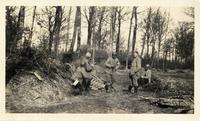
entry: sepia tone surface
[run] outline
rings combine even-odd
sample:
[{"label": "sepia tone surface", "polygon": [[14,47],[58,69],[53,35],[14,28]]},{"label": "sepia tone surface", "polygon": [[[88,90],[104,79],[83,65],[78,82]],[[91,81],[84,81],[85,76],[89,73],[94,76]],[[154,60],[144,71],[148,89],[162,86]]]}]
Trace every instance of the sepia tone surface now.
[{"label": "sepia tone surface", "polygon": [[[150,7],[139,6],[127,7],[121,6],[117,7],[113,6],[109,7],[99,6],[78,6],[74,7],[62,6],[6,6],[6,99],[6,112],[56,113],[60,112],[77,113],[175,113],[194,113],[194,17],[194,7]],[[133,66],[134,60],[134,53],[136,50],[141,61],[141,71],[139,77],[132,80],[129,73],[137,68]],[[79,71],[79,68],[84,68],[83,64],[86,52],[90,52],[92,67],[95,73],[85,72]],[[120,65],[109,73],[105,70],[109,70],[106,59],[114,54],[118,60]],[[141,74],[146,72],[146,70],[152,71],[150,77],[145,77]],[[87,74],[92,75],[92,79],[88,82],[88,78]],[[89,91],[87,92],[87,87],[84,83],[89,83]],[[136,79],[137,85],[130,83]],[[77,77],[77,73],[81,73],[82,76]],[[132,76],[134,76],[138,73],[134,72]],[[109,81],[111,75],[111,86]],[[182,19],[177,19],[180,15]],[[132,89],[128,90],[131,85]]]},{"label": "sepia tone surface", "polygon": [[[126,110],[128,111],[124,112],[124,107],[126,107],[126,103],[127,105],[131,105],[129,102],[132,102],[128,100],[127,102],[125,100],[117,101],[119,104],[118,106],[115,105],[117,103],[112,103],[110,101],[108,101],[109,99],[113,97],[120,97],[121,96],[123,98],[124,95],[124,98],[128,97],[129,99],[132,100],[130,97],[132,96],[134,101],[136,96],[132,96],[131,94],[127,93],[122,90],[126,90],[128,85],[130,84],[130,80],[127,81],[119,81],[122,79],[119,78],[129,78],[126,74],[128,73],[125,71],[126,70],[126,66],[123,67],[124,64],[121,64],[123,66],[119,68],[120,73],[117,72],[116,76],[116,83],[121,85],[119,87],[117,87],[118,90],[114,93],[107,93],[102,91],[91,91],[91,95],[76,95],[76,96],[66,95],[70,97],[70,99],[68,98],[64,100],[73,102],[77,97],[78,102],[85,102],[78,107],[82,107],[80,110],[72,110],[77,108],[71,108],[72,113],[75,113],[77,118],[74,117],[71,114],[69,115],[69,113],[59,114],[59,119],[65,120],[65,118],[76,120],[82,117],[82,119],[92,120],[94,118],[96,119],[107,119],[107,118],[112,118],[113,120],[129,120],[129,118],[151,120],[157,118],[160,118],[162,120],[164,117],[165,119],[169,119],[168,116],[170,116],[170,119],[195,119],[196,120],[196,114],[198,114],[198,102],[196,103],[196,101],[194,107],[195,107],[195,115],[169,115],[169,113],[172,114],[173,112],[170,113],[169,109],[168,112],[164,112],[167,111],[165,107],[164,111],[156,112],[157,106],[159,110],[160,107],[155,105],[151,105],[152,107],[148,108],[149,104],[146,109],[154,109],[154,111],[150,111],[150,113],[154,112],[154,113],[159,113],[158,115],[154,115],[145,114],[144,116],[143,114],[146,112],[142,112],[142,108],[139,109],[141,112],[139,112],[142,115],[130,115],[130,109],[127,107]],[[196,30],[198,32],[198,27],[196,27],[200,24],[198,24],[198,14],[196,13],[196,11],[198,12],[198,7],[195,7],[195,21],[191,19],[189,20],[190,17],[185,17],[185,12],[177,12],[180,11],[180,9],[183,9],[188,7],[185,6],[198,6],[198,4],[193,4],[193,3],[198,3],[186,1],[183,3],[182,2],[178,2],[179,1],[171,2],[171,3],[164,1],[163,2],[152,1],[152,3],[149,2],[143,3],[143,2],[139,2],[137,4],[132,4],[132,5],[137,5],[137,7],[139,7],[138,10],[143,10],[144,8],[148,8],[150,5],[155,9],[159,7],[162,9],[169,9],[170,8],[171,10],[167,10],[168,11],[174,11],[174,12],[170,12],[170,19],[173,18],[173,22],[171,22],[170,26],[174,26],[177,25],[177,20],[179,21],[195,22],[195,47],[198,46],[198,41],[196,41],[196,39],[198,37],[198,33],[196,33]],[[87,37],[89,36],[87,34],[88,33],[88,24],[84,15],[84,8],[87,8],[90,7],[90,5],[94,5],[95,7],[99,7],[106,5],[105,7],[109,8],[113,6],[108,7],[108,4],[113,3],[111,1],[108,1],[103,3],[98,1],[95,2],[89,1],[89,2],[83,4],[83,6],[81,6],[81,49],[82,45],[85,45],[87,43]],[[132,13],[133,7],[130,6],[126,7],[127,5],[131,5],[130,3],[134,3],[134,2],[127,1],[126,3],[116,2],[116,5],[120,3],[121,7],[125,7],[127,10],[130,10],[129,14],[127,15],[127,20],[123,21],[121,25],[121,35],[120,36],[126,36],[124,38],[127,38],[124,40],[124,44],[122,44],[124,47],[122,47],[124,50],[127,50],[129,30],[130,26],[131,15]],[[107,105],[101,107],[101,109],[97,109],[97,108],[93,110],[94,113],[100,113],[103,115],[99,115],[102,118],[98,117],[98,115],[88,115],[88,116],[84,115],[83,116],[78,115],[84,111],[82,109],[88,109],[88,111],[84,110],[86,114],[91,114],[92,111],[89,111],[91,109],[90,107],[94,107],[98,105],[94,105],[93,101],[98,102],[100,99],[98,99],[98,97],[103,98],[103,101],[105,101],[105,96],[108,100],[106,100]],[[136,45],[135,49],[139,51],[139,53],[141,54],[141,49],[142,49],[142,31],[143,30],[137,29]],[[14,117],[18,119],[26,119],[27,113],[26,114],[21,114],[18,116],[15,114],[7,112],[13,112],[11,110],[8,110],[6,109],[6,115],[2,115],[4,118],[12,120]],[[25,6],[27,10],[27,8],[31,8],[30,12],[29,19],[25,18],[26,26],[29,26],[29,28],[31,28],[32,20],[33,20],[33,11],[34,11],[34,6]],[[38,108],[35,110],[35,114],[36,112],[53,112],[53,110],[49,111],[39,104],[38,105],[34,105],[33,108],[21,109],[24,110],[24,112],[31,112],[32,109],[35,109],[34,106],[38,107],[38,106],[42,108]],[[140,100],[145,100],[145,101],[150,99],[144,99],[144,97],[150,98],[148,96],[152,96],[153,94],[147,94],[147,95],[143,94],[144,91],[143,88],[139,89],[140,91],[138,91],[138,98],[137,98],[139,102],[144,102]],[[69,38],[72,39],[73,38],[75,15],[76,14],[76,10],[74,12],[72,9],[72,14],[71,14],[71,28],[70,29],[71,34]],[[48,5],[67,5],[65,6],[67,10],[67,14],[69,14],[69,6],[68,5],[73,5],[72,8],[74,7],[76,9],[76,6],[80,5],[75,3],[65,4],[62,0],[59,4],[55,3],[52,1],[52,4],[48,4]],[[62,101],[60,102],[61,105],[59,106],[61,110],[59,110],[59,108],[56,108],[56,103],[55,106],[50,106],[49,110],[55,108],[54,112],[63,112],[61,107],[63,107],[63,109],[66,109],[71,107],[67,107],[70,105],[62,105],[63,104]],[[136,21],[134,20],[134,16],[132,20],[131,35],[130,35],[130,57],[132,53],[131,53],[133,37],[132,35],[134,32],[134,22]],[[33,116],[33,118],[31,120],[38,119],[40,117],[41,119],[43,116],[46,117],[47,119],[58,117],[55,115],[53,116],[47,114],[37,115],[37,117],[35,117],[33,114],[30,114],[30,116]],[[110,47],[108,47],[108,49],[105,49],[107,54],[110,55],[112,52],[116,52],[116,42],[113,43],[113,47],[111,46],[111,44],[106,45],[108,46],[110,45]],[[33,32],[32,41],[31,43],[35,43],[30,46],[37,46],[38,43],[40,42],[35,42],[38,41],[39,39],[33,39],[33,38],[37,38],[36,33]],[[174,74],[174,76],[170,75],[170,76],[161,76],[165,78],[170,77],[173,83],[173,77],[179,78],[182,74],[176,76],[176,73],[173,72],[174,70],[172,69],[172,73]],[[44,4],[44,2],[40,2],[40,5],[44,5],[44,6],[36,6],[36,13],[38,12],[38,10],[45,7],[50,7],[50,6],[46,6],[47,4]],[[198,91],[196,89],[198,82],[192,79],[195,82],[195,100],[199,98],[196,95]],[[78,30],[75,37],[74,51],[76,51],[77,45],[77,35],[78,35]],[[37,27],[36,21],[34,22],[34,28],[33,29],[34,31],[39,31],[39,27]],[[140,22],[141,20],[139,20],[144,18],[138,15],[138,28],[141,27]],[[10,4],[9,0],[6,5],[9,5],[9,4],[14,6],[20,7],[21,4],[18,3],[15,4]],[[115,28],[117,29],[115,30],[116,34],[118,33],[118,23],[116,23]],[[198,65],[195,63],[195,73],[198,72]],[[72,107],[77,107],[75,105],[78,106],[80,103],[74,103],[71,105]],[[59,51],[65,50],[65,46],[61,46],[60,49],[58,49]],[[186,78],[190,78],[190,76],[187,76],[185,73],[187,70],[183,70],[184,72],[183,75],[186,75],[186,78],[184,77],[185,80]],[[90,98],[92,98],[92,102],[88,103],[88,101],[84,101]],[[142,67],[145,67],[146,62],[142,62]],[[95,61],[95,66],[99,66],[97,61],[98,59]],[[38,77],[35,76],[35,74],[32,75],[33,77],[30,78],[36,78],[37,81]],[[147,45],[144,47],[144,52],[143,53],[146,54],[146,48]],[[149,54],[151,55],[152,48],[150,44],[150,50]],[[105,61],[99,61],[102,62],[102,65],[100,65],[101,67],[103,67]],[[44,78],[39,72],[36,72],[36,75],[38,74],[40,76]],[[134,105],[133,107],[143,107],[139,105]],[[131,113],[131,114],[138,114],[138,112],[136,111]],[[160,58],[162,58],[162,54],[161,54],[163,50],[160,51]],[[52,51],[54,51],[54,42],[52,46]],[[168,115],[159,115],[159,114],[167,113]],[[106,27],[109,32],[109,30],[111,26]],[[177,68],[178,73],[183,73],[178,71],[180,71],[180,69]],[[199,76],[195,74],[195,80]],[[104,115],[104,114],[112,113],[112,115]],[[5,6],[3,6],[2,10],[5,11]],[[39,5],[38,3],[33,1],[34,4]],[[161,73],[158,75],[157,73],[155,76],[163,75]],[[156,46],[156,51],[159,49],[157,48],[157,44],[155,44]],[[128,114],[128,115],[120,115],[117,114]],[[114,39],[116,40],[117,36],[115,35]],[[110,20],[106,22],[109,24]],[[68,46],[68,50],[70,49],[70,46]],[[113,51],[111,51],[111,47],[113,48]],[[196,57],[199,57],[195,54],[195,59]],[[96,25],[95,28],[99,28]],[[112,107],[110,108],[105,108],[105,107]],[[174,15],[171,14],[175,14],[175,17],[173,17]],[[25,5],[30,5],[30,4],[25,4]],[[88,10],[86,13],[88,13],[89,16]],[[195,53],[198,52],[195,50]],[[176,23],[172,25],[172,23]],[[111,34],[106,36],[110,36]],[[161,66],[163,63],[161,62]],[[179,80],[179,79],[175,79],[175,80]],[[75,99],[73,100],[73,96]],[[114,109],[114,107],[118,107]],[[61,41],[63,40],[60,38]],[[79,64],[75,65],[78,66]],[[17,14],[19,11],[19,8]],[[27,20],[30,22],[27,22]],[[61,42],[60,45],[62,45]],[[98,74],[101,74],[100,72]],[[5,87],[3,87],[3,90]],[[120,93],[123,93],[122,95]],[[4,102],[1,100],[1,102]],[[97,29],[95,31],[97,31]],[[102,31],[104,31],[104,29]],[[59,36],[61,36],[61,34]],[[93,38],[93,36],[91,38]],[[70,43],[68,45],[70,45]],[[105,58],[107,58],[107,56]],[[97,99],[95,99],[97,97]],[[156,108],[154,106],[156,106]],[[4,112],[4,110],[2,110]],[[80,112],[82,110],[82,112]],[[7,116],[9,116],[9,118]],[[123,118],[121,116],[123,116]]]}]

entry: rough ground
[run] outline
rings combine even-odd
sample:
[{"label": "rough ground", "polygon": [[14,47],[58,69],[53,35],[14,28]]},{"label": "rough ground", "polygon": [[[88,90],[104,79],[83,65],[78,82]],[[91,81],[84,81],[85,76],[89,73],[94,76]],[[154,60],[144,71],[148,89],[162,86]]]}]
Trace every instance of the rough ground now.
[{"label": "rough ground", "polygon": [[[90,94],[86,95],[74,96],[70,96],[66,97],[64,101],[57,103],[55,103],[44,106],[37,107],[33,105],[34,106],[27,106],[19,108],[21,106],[17,107],[6,107],[8,112],[15,112],[44,113],[79,113],[180,113],[180,108],[169,107],[169,106],[164,107],[160,107],[156,104],[152,104],[149,100],[145,100],[140,97],[163,97],[163,95],[161,95],[168,91],[165,91],[165,90],[161,93],[157,94],[159,92],[145,90],[145,89],[140,88],[139,92],[137,96],[129,93],[126,90],[129,84],[128,76],[127,73],[123,73],[119,74],[114,75],[116,79],[116,83],[115,87],[117,91],[115,92],[107,93],[104,91],[99,92],[95,91],[91,91]],[[186,84],[186,88],[190,88],[193,89],[194,83],[194,75],[190,73],[184,74],[186,73],[156,73],[165,81],[171,83],[179,81],[181,83]],[[181,93],[181,90],[184,91],[184,88],[179,88],[181,94],[189,95],[193,95],[193,91],[192,93],[188,92]],[[171,94],[173,94],[169,96],[174,96],[173,93],[169,92]],[[189,113],[194,113],[190,111]]]}]

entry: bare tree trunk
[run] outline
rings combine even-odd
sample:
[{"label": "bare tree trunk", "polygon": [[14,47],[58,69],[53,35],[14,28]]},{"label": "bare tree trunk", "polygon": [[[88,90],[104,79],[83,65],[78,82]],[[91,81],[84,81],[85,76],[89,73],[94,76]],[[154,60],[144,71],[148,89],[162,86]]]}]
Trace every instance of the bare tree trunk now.
[{"label": "bare tree trunk", "polygon": [[121,23],[121,9],[119,7],[118,14],[118,31],[117,35],[116,48],[116,53],[119,54],[119,50],[120,44],[119,46],[120,42],[120,37]]},{"label": "bare tree trunk", "polygon": [[151,57],[151,61],[154,57],[155,53],[155,43],[156,39],[155,41],[155,36],[154,34],[152,45],[152,50]]},{"label": "bare tree trunk", "polygon": [[147,25],[147,40],[146,41],[147,51],[146,55],[147,53],[147,58],[149,61],[149,49],[150,43],[150,39],[151,31],[150,33],[151,29],[151,22],[152,12],[152,8],[149,8],[148,13],[147,22],[148,20]]},{"label": "bare tree trunk", "polygon": [[33,32],[33,28],[35,19],[36,11],[36,7],[35,5],[33,12],[33,16],[31,28],[28,41],[29,41],[28,44],[29,47],[31,44],[32,36]]},{"label": "bare tree trunk", "polygon": [[143,55],[146,42],[146,32],[145,35],[143,36],[145,36],[142,40],[142,47],[140,56],[142,57]]},{"label": "bare tree trunk", "polygon": [[[95,14],[95,7],[93,6],[89,8],[89,18],[87,17],[87,15],[86,15],[87,21],[88,21],[88,36],[87,36],[87,45],[89,45],[89,47],[91,47],[91,37],[92,37],[92,31],[93,31],[93,28],[94,26],[93,23],[95,18],[94,18],[94,14]],[[86,14],[86,13],[85,14]]]},{"label": "bare tree trunk", "polygon": [[58,48],[60,41],[60,35],[59,37],[60,33],[61,26],[62,20],[62,7],[61,6],[57,6],[56,9],[56,14],[54,28],[55,34],[55,38],[54,49],[56,58],[58,58]]},{"label": "bare tree trunk", "polygon": [[160,65],[159,61],[160,59],[160,53],[161,43],[163,39],[166,40],[168,30],[169,20],[169,15],[162,14],[158,8],[158,14],[159,18],[158,25],[159,28],[158,33],[158,58],[157,67],[161,66]]},{"label": "bare tree trunk", "polygon": [[93,42],[92,40],[92,62],[94,65],[95,61],[95,55],[96,45],[96,41],[94,36],[96,35],[94,34],[95,32],[93,28],[93,33],[91,39],[92,37]]},{"label": "bare tree trunk", "polygon": [[137,32],[137,7],[134,7],[134,13],[135,23],[133,33],[132,47],[132,55],[134,53],[135,49],[136,40]]},{"label": "bare tree trunk", "polygon": [[88,31],[87,42],[87,46],[88,44],[90,48],[91,45],[91,39],[92,33],[91,35],[92,29],[90,24],[88,24]]},{"label": "bare tree trunk", "polygon": [[78,29],[78,33],[76,34],[78,34],[77,39],[77,51],[81,50],[80,49],[81,43],[81,7],[79,7],[81,6],[77,7],[77,13],[78,11],[77,15],[78,13],[77,17],[78,15],[77,25]]},{"label": "bare tree trunk", "polygon": [[[73,53],[71,52],[73,52],[76,39],[77,29],[77,24],[78,14],[78,10],[76,10],[75,20],[74,24],[74,28],[72,40],[69,52]],[[78,9],[78,8],[77,7],[77,9]]]},{"label": "bare tree trunk", "polygon": [[69,39],[70,27],[71,15],[72,11],[72,7],[70,7],[69,10],[67,21],[67,28],[66,41],[66,47],[65,52],[67,52],[67,48],[69,43]]},{"label": "bare tree trunk", "polygon": [[126,64],[126,69],[128,69],[128,63],[129,57],[130,43],[131,30],[132,26],[132,22],[134,14],[134,8],[133,8],[130,21],[129,31],[128,40],[127,51]]},{"label": "bare tree trunk", "polygon": [[21,6],[19,12],[18,17],[17,30],[18,30],[15,37],[13,48],[10,49],[15,49],[17,46],[17,42],[22,39],[23,31],[24,31],[24,27],[25,13],[25,7],[23,6]]},{"label": "bare tree trunk", "polygon": [[52,50],[53,39],[54,31],[52,29],[53,25],[51,23],[52,18],[50,15],[48,18],[49,29],[48,27],[49,35],[49,42],[48,53],[51,54]]},{"label": "bare tree trunk", "polygon": [[13,19],[12,14],[14,11],[15,13],[16,7],[14,7],[6,6],[6,56],[8,57],[12,46],[14,46],[15,38],[17,32],[16,27],[13,31],[13,25],[14,27],[17,23],[17,21],[14,21],[13,23],[12,17]]},{"label": "bare tree trunk", "polygon": [[166,67],[167,63],[166,65],[167,59],[167,54],[168,52],[167,51],[163,53],[163,71],[167,70],[166,69]]},{"label": "bare tree trunk", "polygon": [[109,17],[111,17],[110,21],[111,19],[110,26],[110,33],[111,47],[111,54],[112,56],[113,49],[113,45],[115,38],[115,30],[116,20],[117,16],[116,18],[117,14],[117,8],[115,7],[111,7],[111,16]]},{"label": "bare tree trunk", "polygon": [[161,34],[159,34],[158,37],[158,54],[157,63],[157,67],[161,66],[160,65],[159,61],[160,59],[160,53],[161,41]]},{"label": "bare tree trunk", "polygon": [[102,39],[102,37],[101,32],[102,34],[103,20],[105,11],[105,7],[103,7],[101,11],[100,17],[99,20],[98,33],[98,48],[100,48]]}]

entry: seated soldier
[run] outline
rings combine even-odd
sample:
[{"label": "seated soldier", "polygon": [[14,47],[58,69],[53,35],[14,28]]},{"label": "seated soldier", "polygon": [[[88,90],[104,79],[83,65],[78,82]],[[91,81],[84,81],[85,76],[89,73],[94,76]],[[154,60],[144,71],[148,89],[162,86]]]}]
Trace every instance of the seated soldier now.
[{"label": "seated soldier", "polygon": [[74,81],[73,85],[76,86],[78,86],[80,93],[82,93],[82,91],[88,93],[90,89],[90,85],[92,77],[91,75],[94,69],[93,66],[93,64],[91,64],[91,53],[89,52],[87,52],[81,63],[80,68],[79,66],[74,74],[74,75],[73,79],[77,81]]},{"label": "seated soldier", "polygon": [[151,75],[152,73],[150,69],[150,65],[148,64],[146,64],[144,72],[141,77],[143,79],[149,80],[148,81],[148,83],[151,83]]}]

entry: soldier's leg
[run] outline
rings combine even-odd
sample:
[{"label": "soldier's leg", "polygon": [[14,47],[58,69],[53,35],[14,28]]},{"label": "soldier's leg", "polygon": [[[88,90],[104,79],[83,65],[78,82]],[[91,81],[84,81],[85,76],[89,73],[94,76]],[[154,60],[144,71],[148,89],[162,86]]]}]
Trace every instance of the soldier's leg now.
[{"label": "soldier's leg", "polygon": [[81,73],[82,71],[83,84],[82,82],[83,87],[82,85],[83,88],[83,91],[89,91],[90,81],[91,83],[90,79],[91,79],[90,73],[85,71],[85,69],[82,69]]},{"label": "soldier's leg", "polygon": [[137,75],[135,75],[137,74],[133,75],[133,81],[134,93],[137,93],[138,89],[138,79],[139,79]]},{"label": "soldier's leg", "polygon": [[82,90],[85,91],[86,91],[86,78],[81,79],[83,80],[82,83]]},{"label": "soldier's leg", "polygon": [[111,89],[112,82],[111,78],[111,74],[110,73],[106,73],[106,80],[105,84],[106,86],[105,87],[107,92],[109,92]]},{"label": "soldier's leg", "polygon": [[133,75],[129,73],[129,76],[130,84],[128,88],[128,91],[130,91],[130,93],[133,86]]},{"label": "soldier's leg", "polygon": [[111,73],[110,76],[111,83],[110,86],[113,91],[114,87],[113,86],[114,82],[113,73]]},{"label": "soldier's leg", "polygon": [[83,76],[80,68],[78,68],[74,74],[73,76],[74,80],[78,80],[77,86],[76,84],[75,86],[75,92],[78,94],[82,94],[83,90]]},{"label": "soldier's leg", "polygon": [[90,78],[86,78],[85,81],[85,91],[89,92],[88,91],[90,90],[90,86],[91,80]]}]

